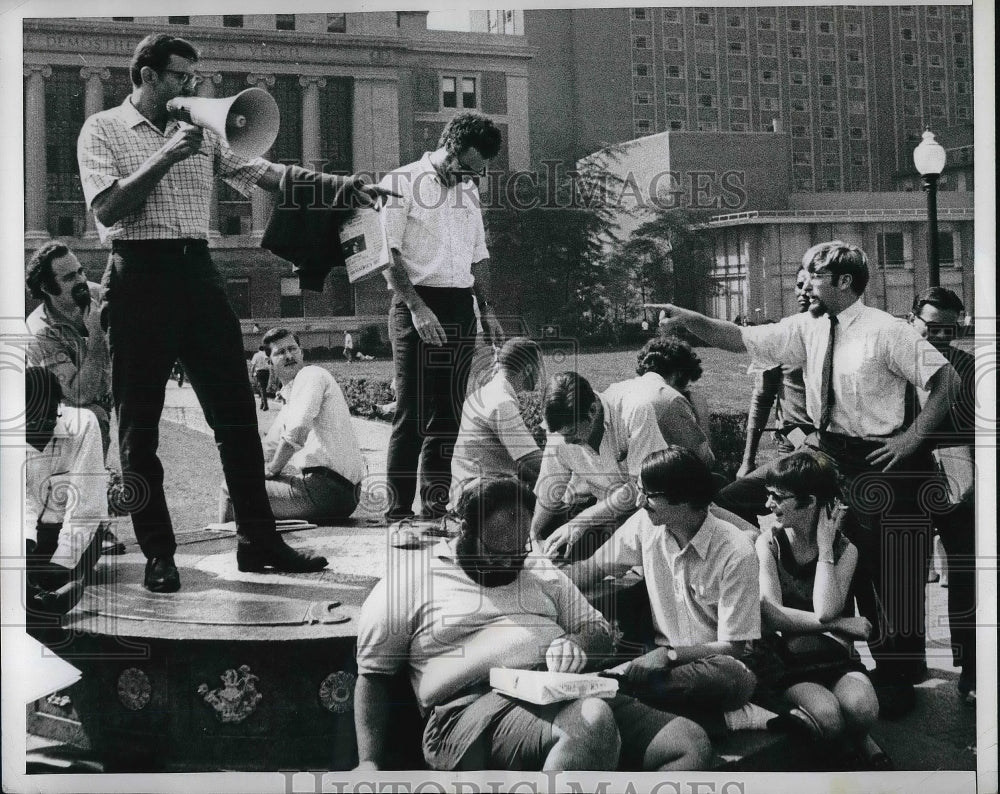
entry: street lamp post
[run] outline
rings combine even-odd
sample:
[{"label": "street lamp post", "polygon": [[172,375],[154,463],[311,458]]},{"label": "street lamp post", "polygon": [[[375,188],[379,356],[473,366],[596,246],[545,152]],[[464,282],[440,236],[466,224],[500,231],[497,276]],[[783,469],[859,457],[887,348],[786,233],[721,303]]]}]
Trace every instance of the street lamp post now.
[{"label": "street lamp post", "polygon": [[913,155],[915,167],[922,177],[923,190],[927,192],[928,218],[928,285],[932,287],[940,286],[937,216],[937,183],[946,161],[945,149],[937,142],[933,133],[928,129],[923,134],[921,143],[915,148]]}]

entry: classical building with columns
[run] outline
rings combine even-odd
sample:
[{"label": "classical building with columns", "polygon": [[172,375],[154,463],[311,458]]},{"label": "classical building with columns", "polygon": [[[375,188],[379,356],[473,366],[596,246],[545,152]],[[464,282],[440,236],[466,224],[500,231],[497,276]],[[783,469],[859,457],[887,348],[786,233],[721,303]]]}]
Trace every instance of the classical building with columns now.
[{"label": "classical building with columns", "polygon": [[[266,158],[279,162],[295,162],[330,172],[380,174],[433,149],[447,120],[461,109],[474,109],[491,117],[503,130],[504,146],[493,167],[502,170],[527,169],[529,162],[527,102],[528,66],[535,51],[518,35],[427,30],[425,12],[374,12],[365,13],[27,19],[23,26],[26,256],[48,238],[62,238],[76,251],[92,279],[99,280],[107,258],[83,199],[76,159],[76,140],[85,117],[122,102],[131,90],[127,66],[137,41],[151,31],[167,31],[190,40],[201,52],[199,96],[229,97],[248,87],[261,86],[275,97],[282,117],[278,138]],[[290,265],[258,247],[274,198],[260,191],[247,199],[220,182],[215,198],[210,241],[214,258],[226,277],[230,298],[243,321],[247,350],[258,344],[252,328],[281,324],[298,329],[306,347],[339,346],[344,330],[357,331],[370,324],[383,329],[389,300],[383,279],[375,277],[352,287],[341,270],[332,272],[322,293],[301,292]]]}]

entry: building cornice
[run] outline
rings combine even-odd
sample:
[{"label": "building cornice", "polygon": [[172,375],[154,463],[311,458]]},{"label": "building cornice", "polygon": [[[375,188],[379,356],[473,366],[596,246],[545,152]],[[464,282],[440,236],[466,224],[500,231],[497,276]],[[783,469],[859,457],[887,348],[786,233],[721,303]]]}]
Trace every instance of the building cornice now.
[{"label": "building cornice", "polygon": [[[210,69],[221,63],[242,62],[295,65],[354,64],[377,68],[411,66],[411,52],[421,61],[429,55],[460,56],[527,62],[538,49],[522,44],[484,42],[475,37],[448,40],[440,38],[395,37],[195,26],[170,27],[203,51],[203,66]],[[25,58],[33,61],[51,52],[55,63],[69,54],[79,62],[79,56],[89,54],[129,58],[141,37],[156,27],[146,23],[87,20],[59,18],[55,19],[26,19],[22,27]]]},{"label": "building cornice", "polygon": [[[752,211],[713,216],[706,223],[697,225],[701,228],[715,228],[748,225],[761,225],[845,222],[912,221],[927,221],[927,208],[879,208],[877,209],[847,209]],[[938,207],[938,217],[942,220],[974,220],[974,208],[942,208]]]}]

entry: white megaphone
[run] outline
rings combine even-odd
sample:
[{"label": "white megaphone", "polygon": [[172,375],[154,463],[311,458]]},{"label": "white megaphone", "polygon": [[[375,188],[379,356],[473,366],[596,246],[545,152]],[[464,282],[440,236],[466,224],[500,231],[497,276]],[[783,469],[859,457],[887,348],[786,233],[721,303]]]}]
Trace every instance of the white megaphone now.
[{"label": "white megaphone", "polygon": [[265,90],[258,88],[249,88],[232,97],[225,98],[177,97],[167,103],[167,111],[175,119],[212,130],[218,134],[237,155],[247,158],[259,157],[272,146],[277,136],[280,118],[279,109],[274,99]]}]

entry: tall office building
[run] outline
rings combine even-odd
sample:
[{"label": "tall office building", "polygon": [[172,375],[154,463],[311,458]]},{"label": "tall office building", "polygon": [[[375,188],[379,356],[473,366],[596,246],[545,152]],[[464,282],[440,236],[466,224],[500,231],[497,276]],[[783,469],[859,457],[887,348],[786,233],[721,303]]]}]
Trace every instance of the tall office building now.
[{"label": "tall office building", "polygon": [[924,129],[972,124],[972,6],[850,6],[712,7],[655,7],[525,11],[525,37],[539,50],[530,67],[530,112],[533,161],[553,156],[572,162],[606,144],[666,131],[762,132],[781,128],[791,136],[792,186],[797,192],[893,190],[902,174],[912,169],[912,152]]}]

